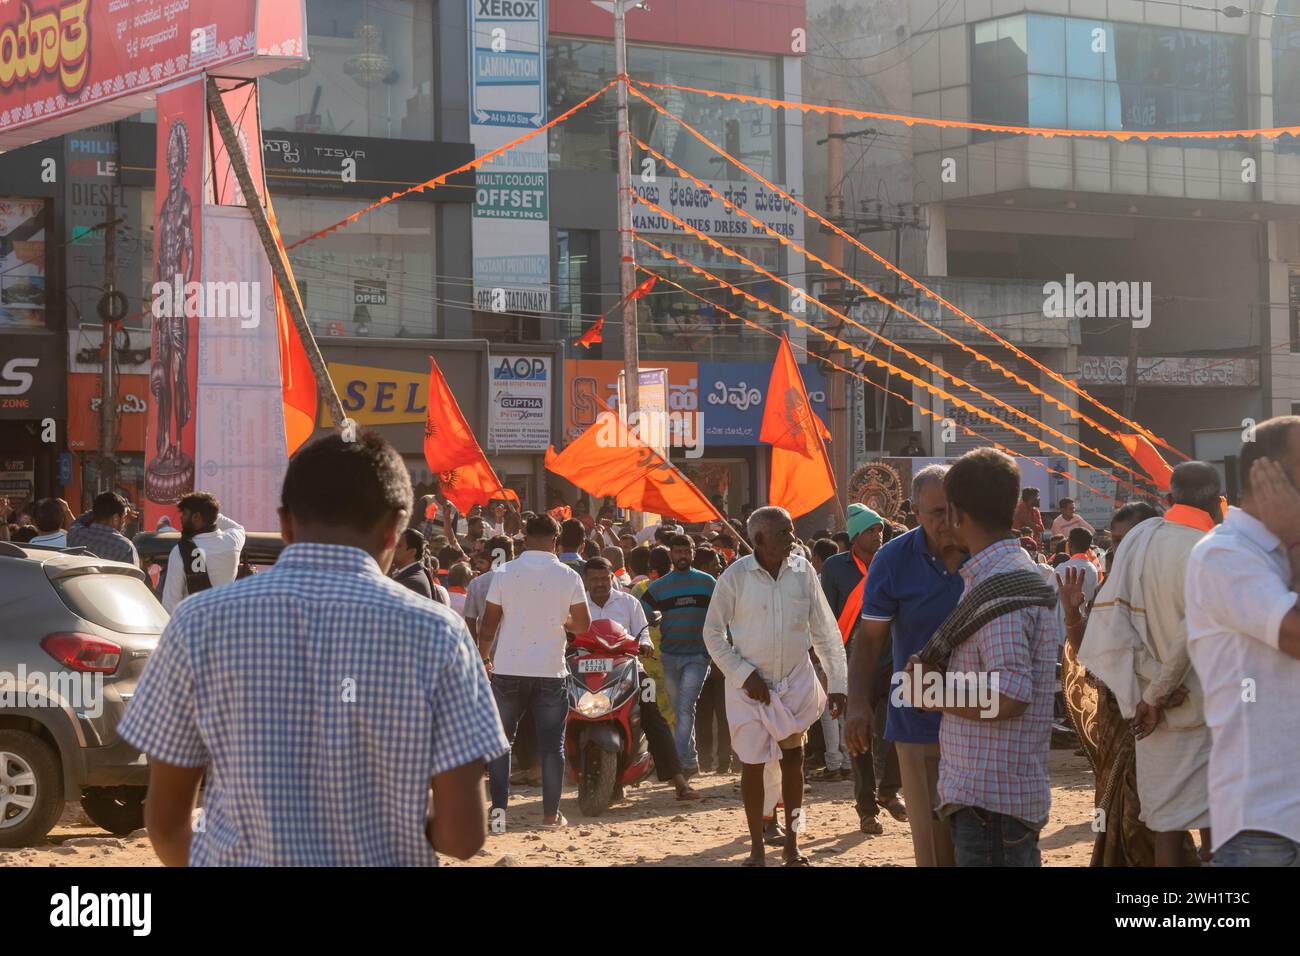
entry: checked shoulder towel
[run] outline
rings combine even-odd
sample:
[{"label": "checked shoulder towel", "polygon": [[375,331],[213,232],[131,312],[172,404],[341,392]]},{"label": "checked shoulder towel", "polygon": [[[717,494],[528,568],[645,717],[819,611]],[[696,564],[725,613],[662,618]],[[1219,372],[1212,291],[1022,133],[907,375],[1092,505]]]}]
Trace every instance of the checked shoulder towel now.
[{"label": "checked shoulder towel", "polygon": [[1018,570],[992,575],[970,589],[925,645],[919,656],[925,667],[942,670],[951,652],[990,622],[1013,611],[1031,607],[1055,608],[1057,601],[1056,591],[1043,580],[1037,572],[1029,570]]}]

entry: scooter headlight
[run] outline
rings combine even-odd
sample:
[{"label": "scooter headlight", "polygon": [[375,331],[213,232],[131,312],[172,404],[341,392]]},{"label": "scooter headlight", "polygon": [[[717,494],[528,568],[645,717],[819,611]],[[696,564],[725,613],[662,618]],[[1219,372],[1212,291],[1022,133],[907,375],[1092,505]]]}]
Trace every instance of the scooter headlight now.
[{"label": "scooter headlight", "polygon": [[611,708],[610,698],[603,692],[594,693],[586,692],[579,699],[576,705],[576,710],[583,716],[589,718],[599,717],[609,712]]}]

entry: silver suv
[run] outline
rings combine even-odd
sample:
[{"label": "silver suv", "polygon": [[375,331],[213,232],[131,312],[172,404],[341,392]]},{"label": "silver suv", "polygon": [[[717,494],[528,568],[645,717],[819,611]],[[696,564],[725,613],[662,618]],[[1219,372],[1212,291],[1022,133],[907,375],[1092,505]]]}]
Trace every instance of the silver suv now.
[{"label": "silver suv", "polygon": [[79,549],[62,550],[0,542],[0,847],[28,846],[40,842],[60,819],[66,801],[79,799],[90,820],[117,835],[143,827],[143,802],[148,780],[148,767],[144,756],[116,735],[116,727],[169,616],[148,588],[146,574],[132,565],[99,559]]}]

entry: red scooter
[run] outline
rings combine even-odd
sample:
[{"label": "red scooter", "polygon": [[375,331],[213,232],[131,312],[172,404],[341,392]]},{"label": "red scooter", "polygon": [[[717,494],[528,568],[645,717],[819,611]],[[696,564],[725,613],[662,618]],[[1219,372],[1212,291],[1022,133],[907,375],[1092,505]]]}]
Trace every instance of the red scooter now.
[{"label": "red scooter", "polygon": [[[597,620],[588,631],[573,638],[567,651],[569,708],[565,746],[569,779],[578,783],[580,809],[585,816],[597,816],[604,812],[624,786],[637,784],[651,773],[653,763],[641,725],[640,707],[643,691],[638,660],[640,634],[633,635],[615,621]],[[654,625],[661,616],[656,612],[647,627]]]}]

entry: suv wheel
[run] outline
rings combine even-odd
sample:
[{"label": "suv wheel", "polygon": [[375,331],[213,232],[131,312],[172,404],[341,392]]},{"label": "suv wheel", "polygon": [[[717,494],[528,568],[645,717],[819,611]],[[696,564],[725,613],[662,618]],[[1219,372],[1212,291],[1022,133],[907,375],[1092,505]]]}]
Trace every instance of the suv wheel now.
[{"label": "suv wheel", "polygon": [[26,847],[41,842],[59,820],[64,808],[63,782],[57,754],[46,742],[29,733],[15,730],[0,730],[0,847]]},{"label": "suv wheel", "polygon": [[125,835],[144,827],[144,802],[147,787],[124,787],[89,788],[84,791],[81,800],[81,807],[92,822],[116,836]]}]

